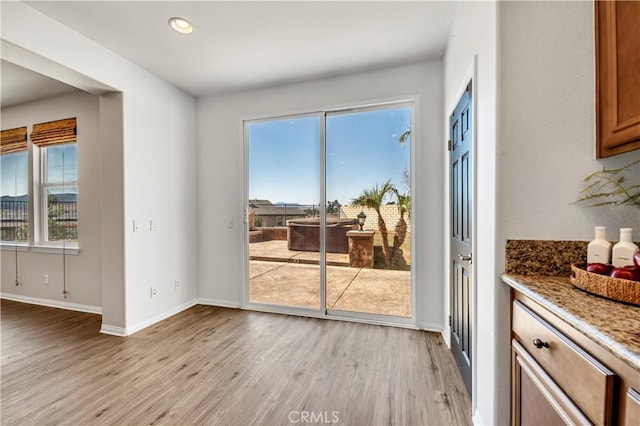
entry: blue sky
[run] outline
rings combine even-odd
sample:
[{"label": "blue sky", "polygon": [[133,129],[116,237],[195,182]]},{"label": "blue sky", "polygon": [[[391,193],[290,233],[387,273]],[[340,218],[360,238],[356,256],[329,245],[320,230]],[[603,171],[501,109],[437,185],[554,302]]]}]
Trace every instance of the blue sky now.
[{"label": "blue sky", "polygon": [[[410,143],[399,146],[398,137],[410,127],[411,119],[411,108],[398,108],[328,116],[326,124],[327,178],[327,200],[337,200],[342,204],[348,204],[365,189],[390,179],[401,191],[405,191],[401,179],[401,173],[410,163]],[[320,174],[319,117],[305,117],[253,123],[249,124],[249,198],[269,199],[273,202],[286,202],[304,204],[319,204]]]},{"label": "blue sky", "polygon": [[0,157],[1,179],[2,179],[1,188],[1,196],[9,195],[12,196],[19,195],[23,195],[27,193],[27,178],[28,174],[27,161],[27,151],[10,154],[5,154]]},{"label": "blue sky", "polygon": [[77,180],[77,144],[66,144],[48,148],[47,149],[47,158],[48,180],[50,182],[72,182]]}]

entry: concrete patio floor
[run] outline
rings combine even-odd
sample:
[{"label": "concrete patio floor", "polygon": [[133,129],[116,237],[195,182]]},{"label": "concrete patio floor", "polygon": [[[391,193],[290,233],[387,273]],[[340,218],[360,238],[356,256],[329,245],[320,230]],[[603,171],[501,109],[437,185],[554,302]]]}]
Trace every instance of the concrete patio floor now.
[{"label": "concrete patio floor", "polygon": [[[319,264],[319,252],[296,251],[288,250],[287,241],[277,240],[257,242],[249,244],[249,248],[250,260],[281,261],[292,263],[315,264]],[[327,253],[327,265],[336,266],[349,266],[349,255],[340,253]]]},{"label": "concrete patio floor", "polygon": [[[346,256],[346,266],[327,266],[327,309],[331,309],[405,317],[411,317],[411,276],[409,271],[352,268],[348,267],[348,255],[336,255],[328,254],[328,259],[336,263],[340,261],[339,256]],[[320,271],[317,261],[318,253],[304,252],[289,252],[279,261],[254,260],[258,258],[278,259],[275,251],[266,251],[268,244],[260,248],[262,256],[251,250],[252,258],[250,262],[250,301],[256,303],[264,303],[318,309],[320,305]],[[254,243],[250,246],[261,245],[266,243]],[[281,245],[283,241],[275,241]]]}]

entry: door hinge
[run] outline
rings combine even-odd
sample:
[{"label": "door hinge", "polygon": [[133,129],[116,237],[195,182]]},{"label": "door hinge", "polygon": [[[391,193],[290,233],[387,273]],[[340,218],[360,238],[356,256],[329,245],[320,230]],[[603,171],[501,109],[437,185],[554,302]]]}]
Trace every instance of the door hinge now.
[{"label": "door hinge", "polygon": [[452,324],[452,319],[451,315],[448,316],[448,321],[450,327]]},{"label": "door hinge", "polygon": [[451,151],[451,140],[449,139],[447,143],[447,147],[448,151]]}]

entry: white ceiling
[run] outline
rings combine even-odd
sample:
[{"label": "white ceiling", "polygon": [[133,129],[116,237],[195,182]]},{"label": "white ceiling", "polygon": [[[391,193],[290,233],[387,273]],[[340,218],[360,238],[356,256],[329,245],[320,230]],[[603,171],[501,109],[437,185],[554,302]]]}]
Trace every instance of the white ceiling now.
[{"label": "white ceiling", "polygon": [[0,60],[0,103],[2,107],[7,107],[37,100],[61,95],[67,93],[73,92],[79,90],[73,87],[54,79],[50,78],[3,60]]},{"label": "white ceiling", "polygon": [[[109,1],[28,1],[28,5],[64,24],[195,96],[218,94],[317,78],[442,57],[447,42],[450,24],[456,7],[454,2],[362,1],[283,2],[209,1],[143,1],[131,2]],[[193,21],[195,31],[190,35],[175,33],[166,22],[174,15]]]}]

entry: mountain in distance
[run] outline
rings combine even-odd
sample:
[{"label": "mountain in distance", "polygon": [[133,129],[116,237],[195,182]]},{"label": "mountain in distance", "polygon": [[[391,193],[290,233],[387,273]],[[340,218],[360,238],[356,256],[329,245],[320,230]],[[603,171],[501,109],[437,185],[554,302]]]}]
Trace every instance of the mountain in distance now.
[{"label": "mountain in distance", "polygon": [[0,201],[5,202],[24,202],[28,201],[28,196],[29,195],[25,194],[23,195],[15,196],[11,196],[5,195],[0,198]]},{"label": "mountain in distance", "polygon": [[289,203],[281,202],[277,202],[272,205],[280,207],[288,206],[297,207],[304,206],[298,203]]},{"label": "mountain in distance", "polygon": [[77,194],[75,193],[60,193],[58,194],[53,194],[57,202],[76,203],[77,201]]},{"label": "mountain in distance", "polygon": [[319,206],[318,204],[312,205],[308,204],[290,203],[278,202],[273,204],[274,206],[279,207],[285,207],[298,208],[304,211],[304,210],[309,209],[315,208],[317,210]]},{"label": "mountain in distance", "polygon": [[[61,193],[59,194],[53,194],[57,202],[73,203],[77,202],[77,193]],[[24,194],[25,195],[13,196],[8,196],[6,195],[1,197],[0,200],[2,202],[28,202],[28,195]]]}]

